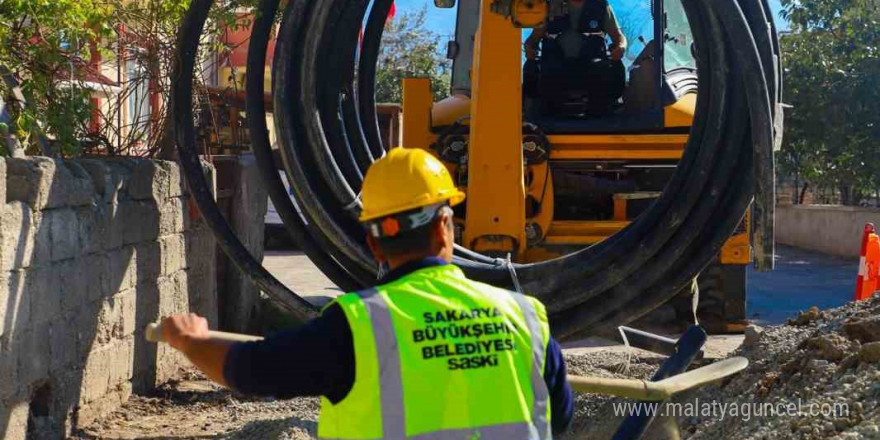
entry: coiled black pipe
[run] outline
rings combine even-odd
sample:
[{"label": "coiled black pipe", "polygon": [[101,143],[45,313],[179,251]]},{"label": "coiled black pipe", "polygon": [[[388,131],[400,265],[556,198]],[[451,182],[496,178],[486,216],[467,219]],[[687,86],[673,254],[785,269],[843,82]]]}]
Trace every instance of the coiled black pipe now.
[{"label": "coiled black pipe", "polygon": [[[264,79],[262,75],[246,75],[247,106],[246,111],[252,149],[265,182],[269,196],[287,231],[314,264],[338,286],[346,290],[352,290],[369,281],[369,276],[363,273],[355,275],[351,274],[332,255],[333,248],[325,248],[310,233],[306,222],[296,209],[279,175],[279,168],[275,161],[266,124],[264,97]],[[269,39],[280,0],[263,0],[260,5],[253,22],[248,51],[247,67],[249,71],[260,72],[264,71]]]},{"label": "coiled black pipe", "polygon": [[195,134],[192,96],[194,67],[200,38],[213,0],[194,0],[191,4],[180,30],[177,43],[179,55],[173,67],[172,112],[180,162],[186,177],[192,197],[198,206],[204,220],[211,230],[221,248],[235,265],[272,298],[296,317],[303,320],[309,319],[315,316],[314,307],[289,289],[274,277],[255,259],[238,239],[215,203],[212,193],[203,173],[203,169],[196,150],[196,138]]},{"label": "coiled black pipe", "polygon": [[[686,0],[682,1],[696,41],[699,78],[698,106],[685,154],[659,200],[627,228],[599,244],[568,256],[540,263],[511,266],[524,290],[541,298],[550,310],[554,333],[559,338],[633,320],[670,299],[709,263],[735,228],[755,193],[772,194],[772,171],[773,119],[780,92],[778,44],[765,0],[714,0],[709,3]],[[360,52],[352,51],[354,26],[361,24],[353,16],[365,13],[361,0],[329,0],[322,2],[291,0],[284,14],[273,69],[275,119],[285,167],[306,228],[298,228],[329,252],[336,252],[332,260],[347,273],[358,272],[357,283],[376,275],[376,267],[363,245],[362,231],[355,220],[360,207],[356,194],[362,178],[350,170],[362,171],[364,157],[376,158],[384,151],[376,126],[373,86],[378,45],[390,1],[375,0],[370,11]],[[510,266],[464,249],[457,249],[455,262],[476,279],[509,287],[512,283]],[[358,99],[357,111],[345,107],[345,98],[353,93]],[[357,66],[356,88],[347,72]],[[364,133],[364,138],[354,139],[351,133]]]}]

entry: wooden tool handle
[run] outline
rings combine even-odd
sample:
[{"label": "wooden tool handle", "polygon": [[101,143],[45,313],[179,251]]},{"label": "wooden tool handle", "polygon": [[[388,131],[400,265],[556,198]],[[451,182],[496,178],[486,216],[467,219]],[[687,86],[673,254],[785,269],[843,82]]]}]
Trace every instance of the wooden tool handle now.
[{"label": "wooden tool handle", "polygon": [[[265,338],[258,336],[248,335],[215,331],[209,331],[209,334],[212,339],[228,342],[250,342],[263,340]],[[165,342],[163,335],[162,328],[160,323],[152,323],[147,325],[145,332],[145,337],[148,341],[156,343]]]}]

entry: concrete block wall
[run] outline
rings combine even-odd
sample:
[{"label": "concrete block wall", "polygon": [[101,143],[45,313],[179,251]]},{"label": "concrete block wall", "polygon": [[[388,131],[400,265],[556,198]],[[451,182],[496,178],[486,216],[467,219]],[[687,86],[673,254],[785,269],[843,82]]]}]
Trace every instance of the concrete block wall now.
[{"label": "concrete block wall", "polygon": [[778,205],[776,211],[776,239],[778,243],[817,251],[846,258],[859,259],[862,236],[865,224],[870,221],[880,228],[880,209],[843,206],[821,205]]},{"label": "concrete block wall", "polygon": [[[191,211],[183,178],[176,163],[138,159],[94,159],[64,160],[34,157],[0,160],[0,211],[0,439],[60,438],[121,405],[133,392],[146,391],[178,374],[183,358],[165,346],[147,343],[142,336],[145,325],[174,312],[194,311],[217,323],[217,304],[214,242],[206,226]],[[213,168],[205,166],[209,177],[213,182]]]}]

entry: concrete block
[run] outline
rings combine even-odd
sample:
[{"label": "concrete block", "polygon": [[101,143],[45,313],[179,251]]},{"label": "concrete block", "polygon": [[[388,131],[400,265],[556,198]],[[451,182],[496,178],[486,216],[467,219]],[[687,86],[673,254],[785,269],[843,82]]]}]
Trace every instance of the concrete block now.
[{"label": "concrete block", "polygon": [[8,401],[0,402],[0,426],[4,427],[2,433],[4,439],[15,440],[23,440],[27,438],[27,429],[29,409],[28,402],[21,399],[11,399]]},{"label": "concrete block", "polygon": [[109,205],[101,203],[75,209],[77,234],[77,241],[79,244],[80,254],[87,254],[97,252],[103,250],[108,237],[109,227],[108,223],[109,217],[108,213]]},{"label": "concrete block", "polygon": [[195,269],[199,271],[205,271],[214,266],[216,258],[216,243],[210,232],[205,228],[201,228],[197,230],[189,231],[185,232],[186,267]]},{"label": "concrete block", "polygon": [[18,380],[22,385],[27,386],[35,382],[48,379],[50,358],[50,346],[47,342],[49,338],[49,325],[37,325],[13,338],[13,349],[18,351]]},{"label": "concrete block", "polygon": [[131,380],[133,374],[134,354],[134,340],[130,337],[115,342],[110,351],[111,355],[110,360],[109,386],[113,388],[117,387],[123,383]]},{"label": "concrete block", "polygon": [[163,251],[161,238],[159,242],[143,242],[137,245],[137,279],[147,282],[155,279],[163,273],[163,267],[166,256]]},{"label": "concrete block", "polygon": [[80,403],[83,404],[94,402],[102,397],[107,393],[109,386],[110,368],[113,346],[99,349],[90,352],[84,368],[80,395]]},{"label": "concrete block", "polygon": [[7,326],[6,317],[7,308],[9,308],[11,304],[8,304],[10,298],[9,285],[9,280],[5,273],[0,279],[0,337],[2,337]]},{"label": "concrete block", "polygon": [[172,274],[185,268],[187,264],[185,252],[186,250],[185,238],[183,234],[176,234],[160,238],[163,267],[163,274],[168,275]]},{"label": "concrete block", "polygon": [[35,234],[33,222],[33,213],[27,205],[21,202],[13,202],[0,206],[0,223],[2,227],[0,231],[0,251],[0,270],[6,271],[29,267],[32,262],[35,245]]},{"label": "concrete block", "polygon": [[163,236],[181,233],[185,230],[186,225],[187,207],[182,198],[171,198],[166,200],[164,204],[160,207],[159,214],[159,235]]},{"label": "concrete block", "polygon": [[0,338],[0,401],[8,399],[19,395],[22,389],[20,381],[18,379],[18,360],[19,352],[13,350],[11,337],[5,336]]},{"label": "concrete block", "polygon": [[164,169],[168,176],[169,190],[168,197],[174,198],[189,194],[186,184],[186,182],[179,165],[177,163],[169,161],[155,161],[159,166]]},{"label": "concrete block", "polygon": [[123,337],[122,310],[118,297],[113,297],[101,301],[101,307],[95,327],[96,328],[95,343],[99,346],[103,346],[108,344]]},{"label": "concrete block", "polygon": [[159,227],[159,218],[158,207],[155,202],[139,201],[132,201],[119,203],[119,213],[116,221],[123,221],[123,244],[132,244],[141,242],[154,240],[158,237]]},{"label": "concrete block", "polygon": [[49,347],[51,355],[49,366],[50,372],[55,376],[59,373],[79,368],[79,363],[77,347],[78,341],[78,334],[74,326],[76,322],[75,318],[71,316],[66,316],[58,319],[49,324]]},{"label": "concrete block", "polygon": [[211,163],[204,161],[201,162],[203,172],[209,188],[212,194],[216,197],[216,169]]},{"label": "concrete block", "polygon": [[3,202],[19,201],[26,202],[30,191],[30,185],[28,179],[28,168],[26,159],[5,158],[4,162],[6,166],[6,198]]},{"label": "concrete block", "polygon": [[105,198],[111,202],[124,200],[128,200],[127,189],[133,173],[134,164],[135,160],[130,158],[115,158],[117,159],[103,161],[107,171],[106,177],[109,183],[108,187],[109,191],[105,194]]},{"label": "concrete block", "polygon": [[137,274],[137,256],[135,246],[127,246],[119,250],[110,252],[106,255],[109,261],[109,290],[115,292],[126,290],[136,286],[138,281]]},{"label": "concrete block", "polygon": [[68,208],[56,209],[43,212],[44,218],[51,217],[51,261],[58,261],[72,258],[76,256],[80,255],[80,246],[78,240],[78,232],[77,216],[75,210]]},{"label": "concrete block", "polygon": [[85,304],[77,311],[73,315],[73,325],[72,329],[76,334],[76,352],[74,364],[78,366],[84,366],[92,351],[98,349],[97,335],[99,316],[103,307],[103,301],[98,301]]},{"label": "concrete block", "polygon": [[58,272],[60,293],[59,298],[62,313],[68,315],[75,312],[87,301],[88,293],[86,292],[82,276],[77,269],[75,260],[69,260],[56,263],[48,269]]},{"label": "concrete block", "polygon": [[[52,242],[51,229],[51,223],[54,215],[47,215],[40,211],[33,212],[34,238],[34,250],[31,264],[35,266],[44,266],[51,263]],[[47,211],[50,213],[53,211]]]},{"label": "concrete block", "polygon": [[180,270],[173,275],[176,286],[174,299],[176,306],[176,310],[180,312],[187,312],[191,311],[190,303],[196,299],[198,295],[197,291],[192,293],[189,287],[188,272],[184,270]]},{"label": "concrete block", "polygon": [[177,283],[173,276],[163,276],[158,279],[157,282],[159,297],[159,316],[164,317],[180,312],[178,296],[179,298]]},{"label": "concrete block", "polygon": [[151,282],[149,283],[143,283],[137,286],[135,297],[135,328],[136,338],[140,336],[144,328],[149,324],[157,321],[160,317],[159,312],[161,298],[159,286],[157,282]]},{"label": "concrete block", "polygon": [[63,206],[84,206],[91,205],[96,200],[96,193],[95,184],[90,173],[76,160],[64,159],[66,160],[56,160],[57,176],[64,175],[63,179],[59,183],[68,186],[68,197]]},{"label": "concrete block", "polygon": [[58,272],[61,309],[66,314],[74,313],[90,301],[93,295],[93,290],[101,289],[102,280],[98,279],[94,280],[90,279],[90,273],[86,265],[85,260],[69,260],[58,263],[47,269]]},{"label": "concrete block", "polygon": [[122,327],[122,333],[123,337],[128,337],[134,335],[137,330],[137,323],[136,319],[137,313],[136,290],[133,289],[121,292],[114,297],[119,307]]},{"label": "concrete block", "polygon": [[108,388],[108,392],[101,398],[82,405],[77,408],[75,417],[77,426],[81,427],[90,425],[100,418],[105,416],[116,410],[127,401],[131,394],[131,387],[122,385],[115,388]]},{"label": "concrete block", "polygon": [[124,219],[122,215],[121,204],[114,201],[106,205],[107,211],[106,215],[107,227],[107,236],[103,244],[103,248],[107,251],[117,249],[123,246],[124,230],[125,226]]},{"label": "concrete block", "polygon": [[7,159],[7,200],[26,202],[33,210],[40,210],[65,206],[83,205],[91,202],[94,196],[94,186],[91,178],[82,167],[75,166],[69,167],[65,160],[42,157],[30,157],[25,159]]},{"label": "concrete block", "polygon": [[98,199],[106,202],[106,196],[112,192],[112,180],[105,161],[93,159],[79,159],[78,162],[90,177],[92,181],[95,193],[98,197]]},{"label": "concrete block", "polygon": [[191,311],[205,317],[213,325],[218,324],[218,310],[216,281],[213,271],[207,272],[199,272],[191,269],[187,271],[187,287],[190,300],[189,306]]},{"label": "concrete block", "polygon": [[170,189],[169,190],[170,180],[168,171],[157,162],[149,160],[136,160],[133,167],[131,178],[128,185],[127,192],[129,196],[132,200],[153,200],[159,202],[163,201],[169,197]]},{"label": "concrete block", "polygon": [[44,326],[55,320],[60,316],[62,309],[62,299],[63,293],[60,289],[60,281],[61,273],[57,267],[47,266],[46,267],[34,268],[29,269],[27,275],[27,283],[26,294],[29,298],[31,310],[31,322],[33,326]]},{"label": "concrete block", "polygon": [[22,331],[30,325],[30,308],[31,304],[27,294],[27,273],[23,270],[19,270],[10,272],[0,279],[0,291],[5,295],[2,299],[0,306],[0,333],[5,337],[12,337],[17,332]]},{"label": "concrete block", "polygon": [[7,177],[7,170],[6,163],[5,159],[0,159],[0,202],[5,203],[7,199],[6,191],[7,185],[6,181]]},{"label": "concrete block", "polygon": [[94,301],[114,295],[118,291],[110,283],[110,264],[109,257],[103,253],[91,254],[77,260],[76,259],[80,272],[86,274],[86,279],[85,283],[87,292],[87,301]]}]

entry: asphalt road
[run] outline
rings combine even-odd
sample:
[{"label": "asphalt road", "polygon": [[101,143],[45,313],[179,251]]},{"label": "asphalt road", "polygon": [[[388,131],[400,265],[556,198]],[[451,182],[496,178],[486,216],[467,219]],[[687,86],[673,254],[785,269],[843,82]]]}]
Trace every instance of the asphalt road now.
[{"label": "asphalt road", "polygon": [[[747,314],[750,320],[761,325],[782,324],[789,317],[795,316],[797,312],[816,306],[823,309],[841,306],[853,298],[858,264],[858,259],[849,260],[792,247],[777,246],[776,270],[768,273],[759,273],[749,268],[747,276],[748,289]],[[342,292],[319,271],[302,252],[289,250],[266,251],[264,263],[269,271],[297,292],[321,302]]]},{"label": "asphalt road", "polygon": [[751,321],[760,324],[782,324],[789,317],[795,316],[798,311],[806,310],[813,306],[823,309],[841,306],[854,298],[855,282],[858,269],[858,259],[844,259],[802,249],[778,245],[775,271],[767,273],[758,273],[750,267],[747,274],[747,315]]}]

